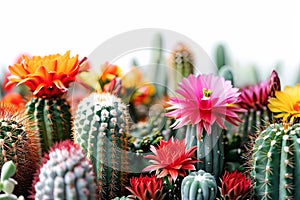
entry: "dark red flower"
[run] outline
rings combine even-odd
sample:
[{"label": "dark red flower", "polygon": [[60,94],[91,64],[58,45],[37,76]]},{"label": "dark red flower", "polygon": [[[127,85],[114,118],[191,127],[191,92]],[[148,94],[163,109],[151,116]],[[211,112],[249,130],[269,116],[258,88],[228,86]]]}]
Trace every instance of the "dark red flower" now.
[{"label": "dark red flower", "polygon": [[131,187],[125,187],[133,194],[129,196],[132,198],[137,198],[140,200],[146,200],[151,199],[156,200],[160,200],[164,199],[164,195],[165,196],[162,192],[163,188],[162,181],[162,179],[158,179],[156,176],[152,175],[151,177],[145,176],[140,175],[140,177],[134,177],[130,179],[130,181]]},{"label": "dark red flower", "polygon": [[246,178],[246,176],[242,174],[242,172],[235,171],[233,172],[228,172],[226,171],[222,177],[221,190],[222,196],[224,199],[231,200],[235,200],[244,199],[249,193],[252,186],[251,184],[251,180]]}]

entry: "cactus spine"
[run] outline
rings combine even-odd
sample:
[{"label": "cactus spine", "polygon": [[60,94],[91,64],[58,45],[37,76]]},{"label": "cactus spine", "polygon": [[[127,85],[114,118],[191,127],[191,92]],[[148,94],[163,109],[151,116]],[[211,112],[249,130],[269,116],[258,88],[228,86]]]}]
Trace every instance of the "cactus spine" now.
[{"label": "cactus spine", "polygon": [[93,93],[84,99],[79,103],[75,118],[75,141],[82,147],[88,158],[92,161],[94,168],[97,173],[97,182],[99,189],[101,199],[111,199],[124,194],[124,185],[126,185],[128,168],[128,159],[127,150],[128,146],[127,142],[128,138],[128,114],[127,107],[122,103],[120,99],[113,95],[108,93],[97,94],[97,93]]},{"label": "cactus spine", "polygon": [[186,143],[187,149],[193,146],[197,146],[196,155],[197,159],[201,161],[196,164],[196,169],[198,170],[202,169],[207,172],[213,174],[217,178],[221,176],[223,172],[224,162],[224,153],[223,138],[222,134],[223,130],[218,126],[215,123],[212,127],[212,134],[208,135],[204,130],[202,137],[199,141],[196,135],[196,126],[188,125],[186,133]]},{"label": "cactus spine", "polygon": [[62,142],[54,144],[49,153],[44,156],[43,163],[37,174],[37,177],[35,177],[33,185],[35,193],[35,199],[51,199],[64,200],[75,199],[96,200],[96,189],[95,178],[92,165],[89,160],[87,160],[81,148],[73,143],[71,140],[67,140]]},{"label": "cactus spine", "polygon": [[218,191],[217,190],[217,184],[214,177],[209,173],[206,172],[202,170],[200,170],[196,172],[192,172],[187,176],[183,179],[181,186],[181,196],[182,200],[194,200],[198,199],[203,200],[214,200],[216,197]]},{"label": "cactus spine", "polygon": [[31,188],[31,179],[33,175],[37,169],[41,156],[41,152],[39,139],[36,132],[32,127],[33,125],[28,119],[24,112],[15,110],[15,109],[7,105],[0,104],[0,146],[1,150],[0,159],[0,167],[2,167],[6,161],[13,161],[17,168],[17,171],[13,178],[18,182],[18,184],[15,189],[15,194],[24,196],[28,195]]},{"label": "cactus spine", "polygon": [[36,123],[38,131],[39,131],[41,140],[41,144],[43,152],[47,152],[54,143],[68,139],[70,140],[73,133],[72,126],[72,117],[70,111],[70,107],[66,99],[62,98],[51,99],[41,98],[32,98],[30,102],[28,102],[27,107],[27,112],[31,119]]},{"label": "cactus spine", "polygon": [[251,175],[253,176],[255,183],[254,188],[255,196],[259,199],[300,199],[300,181],[299,177],[300,171],[300,124],[295,124],[291,126],[288,126],[280,124],[272,124],[259,134],[253,145],[253,151],[252,170]]}]

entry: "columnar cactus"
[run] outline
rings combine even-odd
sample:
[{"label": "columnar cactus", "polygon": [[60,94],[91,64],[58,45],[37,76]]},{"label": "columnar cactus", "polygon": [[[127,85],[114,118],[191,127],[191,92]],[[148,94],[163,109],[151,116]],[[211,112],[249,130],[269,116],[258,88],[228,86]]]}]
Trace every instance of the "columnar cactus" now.
[{"label": "columnar cactus", "polygon": [[300,171],[300,124],[295,124],[291,126],[279,124],[272,124],[259,134],[253,145],[253,149],[252,170],[251,174],[253,177],[255,182],[254,187],[255,196],[259,199],[300,199],[300,181],[299,177]]},{"label": "columnar cactus", "polygon": [[196,169],[199,170],[201,169],[209,173],[213,174],[216,178],[221,176],[223,172],[224,164],[224,156],[223,135],[222,137],[223,130],[219,127],[215,125],[212,127],[213,134],[209,135],[204,131],[201,140],[197,139],[196,135],[197,129],[191,125],[190,124],[187,128],[186,135],[186,144],[187,148],[189,148],[193,146],[197,146],[197,152],[196,150],[197,158],[202,162],[198,162],[196,165]]},{"label": "columnar cactus", "polygon": [[175,48],[169,58],[169,66],[172,71],[168,74],[171,75],[167,78],[171,81],[171,89],[175,90],[179,87],[177,85],[184,77],[188,77],[189,75],[194,73],[194,56],[190,50],[183,44],[179,42]]},{"label": "columnar cactus", "polygon": [[36,131],[32,128],[34,124],[30,122],[28,118],[24,112],[15,110],[15,108],[5,105],[0,104],[0,146],[1,150],[0,157],[0,167],[2,167],[6,161],[13,161],[17,168],[16,175],[15,173],[14,178],[18,183],[15,189],[15,194],[24,196],[28,195],[31,188],[31,179],[33,175],[37,169],[41,156],[41,150],[40,145],[39,138]]},{"label": "columnar cactus", "polygon": [[128,168],[128,159],[127,150],[128,146],[127,142],[128,138],[128,114],[127,107],[123,104],[119,98],[109,93],[93,93],[84,99],[79,103],[75,118],[75,142],[81,146],[89,159],[91,159],[94,168],[97,174],[97,182],[99,189],[101,199],[111,199],[122,195],[124,190],[124,185],[126,185]]},{"label": "columnar cactus", "polygon": [[87,160],[81,148],[69,140],[67,140],[53,145],[48,154],[45,154],[41,167],[38,171],[35,178],[33,183],[34,199],[45,199],[68,200],[75,199],[96,200],[96,189],[95,178],[93,168],[89,160]]},{"label": "columnar cactus", "polygon": [[192,172],[187,176],[183,179],[181,186],[181,196],[182,200],[199,200],[197,199],[204,200],[215,200],[218,191],[217,184],[213,175],[202,170],[200,170],[196,172]]},{"label": "columnar cactus", "polygon": [[27,113],[36,124],[40,134],[43,152],[47,152],[54,142],[72,138],[71,137],[73,132],[72,127],[72,119],[70,111],[70,107],[64,96],[68,91],[68,86],[74,81],[82,63],[78,61],[78,56],[70,57],[70,53],[69,51],[62,55],[59,54],[46,56],[45,57],[35,56],[31,57],[25,56],[21,62],[9,67],[9,69],[12,75],[9,78],[8,86],[15,84],[19,85],[23,84],[29,87],[33,94],[33,98],[27,103]]}]

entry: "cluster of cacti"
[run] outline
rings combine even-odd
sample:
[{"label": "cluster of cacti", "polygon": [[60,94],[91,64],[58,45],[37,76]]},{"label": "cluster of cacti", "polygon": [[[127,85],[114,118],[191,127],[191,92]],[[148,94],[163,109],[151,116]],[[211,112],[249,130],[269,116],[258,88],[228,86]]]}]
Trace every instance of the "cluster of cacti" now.
[{"label": "cluster of cacti", "polygon": [[33,199],[55,199],[59,200],[72,199],[77,199],[96,200],[97,195],[96,192],[97,188],[95,182],[95,178],[93,168],[91,162],[87,160],[84,153],[80,147],[69,140],[64,141],[59,143],[55,143],[48,153],[43,158],[43,162],[40,168],[37,172],[36,176],[33,182],[33,192],[34,190]]},{"label": "cluster of cacti", "polygon": [[218,192],[218,189],[216,181],[213,175],[204,171],[205,170],[200,170],[196,172],[191,172],[189,175],[184,178],[181,184],[181,196],[182,200],[199,200],[197,199],[204,200],[215,200],[216,197]]},{"label": "cluster of cacti", "polygon": [[253,156],[251,164],[252,169],[251,174],[253,176],[255,183],[254,188],[255,196],[259,199],[300,199],[300,191],[298,187],[300,184],[299,173],[300,175],[300,124],[295,124],[291,126],[282,124],[272,124],[266,128],[266,129],[259,133],[253,145]]},{"label": "cluster of cacti", "polygon": [[94,169],[97,173],[97,177],[96,179],[100,194],[98,195],[103,199],[111,199],[124,194],[124,185],[126,185],[128,168],[128,157],[127,153],[128,145],[128,113],[126,105],[124,105],[118,97],[108,93],[93,93],[80,102],[75,117],[75,142],[81,146],[87,156],[92,162]]},{"label": "cluster of cacti", "polygon": [[8,105],[4,105],[0,104],[0,146],[1,150],[0,157],[0,167],[2,167],[6,161],[13,161],[17,167],[17,171],[14,177],[19,184],[17,185],[15,190],[15,194],[24,196],[28,195],[31,188],[31,179],[36,170],[37,170],[41,155],[40,142],[36,132],[33,128],[33,123],[29,121],[27,117],[24,112],[18,111],[14,108]]},{"label": "cluster of cacti", "polygon": [[72,117],[70,111],[70,106],[65,98],[55,98],[51,99],[43,98],[32,98],[27,105],[27,112],[30,117],[30,119],[34,121],[40,134],[41,141],[41,145],[43,152],[47,152],[50,148],[55,142],[62,141],[67,139],[71,139],[72,133],[73,133],[72,126]]},{"label": "cluster of cacti", "polygon": [[196,138],[196,134],[197,130],[195,126],[190,125],[187,127],[186,136],[186,147],[189,148],[193,146],[197,146],[196,154],[197,158],[201,161],[196,164],[196,169],[198,170],[202,169],[207,172],[210,173],[216,177],[216,178],[221,176],[223,172],[224,162],[224,156],[223,135],[222,137],[223,130],[219,127],[217,125],[213,125],[212,129],[213,133],[214,134],[208,134],[204,131],[201,139]]},{"label": "cluster of cacti", "polygon": [[17,197],[17,196],[13,194],[13,193],[15,186],[15,185],[19,184],[12,178],[11,178],[16,172],[16,167],[13,162],[14,161],[9,161],[5,162],[1,169],[0,189],[0,191],[4,191],[4,194],[0,194],[0,199],[3,200],[24,200],[24,197],[22,196]]}]

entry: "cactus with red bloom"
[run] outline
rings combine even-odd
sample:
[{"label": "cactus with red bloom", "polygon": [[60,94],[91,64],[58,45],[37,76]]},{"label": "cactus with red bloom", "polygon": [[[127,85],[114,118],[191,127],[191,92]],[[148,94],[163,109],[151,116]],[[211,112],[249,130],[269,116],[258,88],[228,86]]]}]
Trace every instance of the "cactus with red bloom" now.
[{"label": "cactus with red bloom", "polygon": [[130,183],[131,187],[125,187],[133,194],[128,196],[130,198],[136,198],[139,200],[146,200],[150,199],[157,200],[163,200],[165,196],[165,194],[163,194],[163,184],[162,179],[158,179],[157,177],[153,175],[149,177],[150,176],[144,176],[140,175],[140,177],[134,177],[130,179]]},{"label": "cactus with red bloom", "polygon": [[225,171],[224,175],[222,176],[221,189],[221,194],[223,199],[226,200],[240,200],[244,199],[250,194],[252,186],[251,184],[251,180],[249,179],[241,172],[236,171],[232,172]]}]

